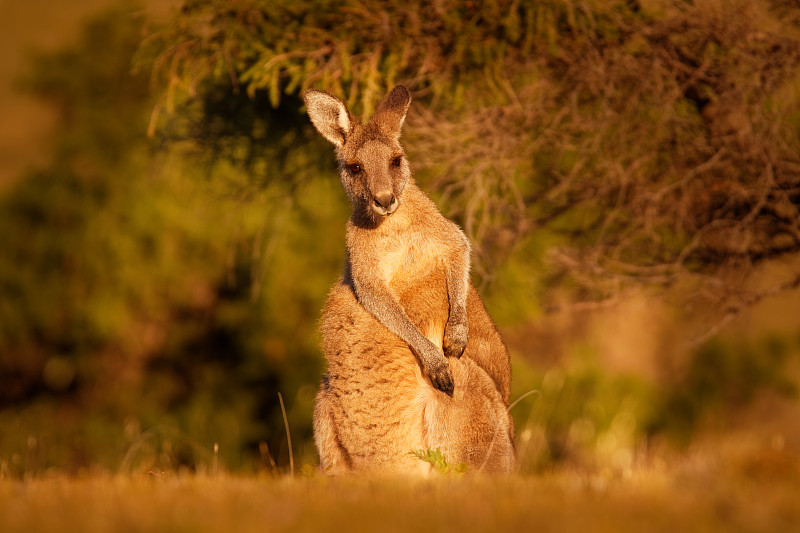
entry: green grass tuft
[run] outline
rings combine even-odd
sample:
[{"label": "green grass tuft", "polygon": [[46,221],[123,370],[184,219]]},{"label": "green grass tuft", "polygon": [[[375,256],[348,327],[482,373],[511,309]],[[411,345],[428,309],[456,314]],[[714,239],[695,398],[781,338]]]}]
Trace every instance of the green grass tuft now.
[{"label": "green grass tuft", "polygon": [[468,466],[465,462],[453,465],[449,463],[446,457],[439,448],[433,449],[429,449],[425,450],[412,450],[410,454],[423,461],[430,463],[436,472],[445,475],[453,474],[462,475],[466,473]]}]

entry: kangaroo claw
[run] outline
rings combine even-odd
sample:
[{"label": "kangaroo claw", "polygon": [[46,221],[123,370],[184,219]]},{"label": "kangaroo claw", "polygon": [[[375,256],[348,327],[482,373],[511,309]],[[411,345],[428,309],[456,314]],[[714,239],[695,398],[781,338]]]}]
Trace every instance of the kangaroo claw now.
[{"label": "kangaroo claw", "polygon": [[429,376],[434,387],[439,390],[452,397],[454,389],[454,383],[451,370],[446,364],[442,369],[431,372]]}]

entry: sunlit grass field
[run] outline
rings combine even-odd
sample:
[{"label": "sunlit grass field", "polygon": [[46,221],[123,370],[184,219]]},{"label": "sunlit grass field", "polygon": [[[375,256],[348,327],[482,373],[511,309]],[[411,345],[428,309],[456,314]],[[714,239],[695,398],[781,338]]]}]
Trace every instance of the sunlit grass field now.
[{"label": "sunlit grass field", "polygon": [[100,474],[80,476],[47,475],[21,480],[0,479],[0,532],[64,531],[68,532],[147,531],[247,532],[252,531],[603,531],[654,531],[697,532],[707,531],[778,532],[800,531],[800,462],[796,456],[770,447],[719,459],[711,448],[684,456],[670,465],[664,462],[623,472],[607,470],[584,472],[566,470],[498,478],[437,474],[425,479],[388,479],[330,478],[314,473],[277,476],[204,475],[144,472],[121,476]]}]

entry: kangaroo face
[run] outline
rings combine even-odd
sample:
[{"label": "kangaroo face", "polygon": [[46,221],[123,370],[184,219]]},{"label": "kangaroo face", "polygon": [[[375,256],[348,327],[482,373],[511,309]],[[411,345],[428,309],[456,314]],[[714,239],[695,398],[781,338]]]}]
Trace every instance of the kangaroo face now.
[{"label": "kangaroo face", "polygon": [[340,174],[343,185],[355,209],[373,217],[388,217],[400,207],[404,189],[410,175],[408,164],[401,146],[396,140],[369,135],[368,128],[362,126],[355,131],[339,151]]},{"label": "kangaroo face", "polygon": [[315,127],[322,135],[336,146],[342,183],[353,205],[354,213],[376,222],[391,215],[401,206],[403,192],[410,177],[410,171],[403,149],[399,142],[402,127],[411,98],[407,88],[398,85],[386,97],[368,123],[362,124],[351,116],[343,102],[329,94],[321,91],[307,90],[304,96],[309,115]]}]

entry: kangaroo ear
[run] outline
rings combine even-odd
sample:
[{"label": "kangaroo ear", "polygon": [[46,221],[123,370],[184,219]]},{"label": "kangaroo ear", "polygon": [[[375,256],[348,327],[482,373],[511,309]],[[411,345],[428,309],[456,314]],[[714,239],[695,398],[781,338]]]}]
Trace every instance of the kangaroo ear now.
[{"label": "kangaroo ear", "polygon": [[352,128],[352,120],[344,103],[337,98],[323,91],[309,89],[303,94],[308,114],[317,131],[329,141],[338,147],[343,145]]},{"label": "kangaroo ear", "polygon": [[383,132],[396,138],[400,137],[401,131],[411,100],[411,94],[405,86],[401,85],[396,85],[384,99],[379,106],[371,122],[376,123]]}]

